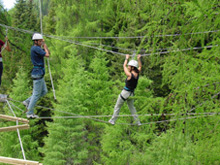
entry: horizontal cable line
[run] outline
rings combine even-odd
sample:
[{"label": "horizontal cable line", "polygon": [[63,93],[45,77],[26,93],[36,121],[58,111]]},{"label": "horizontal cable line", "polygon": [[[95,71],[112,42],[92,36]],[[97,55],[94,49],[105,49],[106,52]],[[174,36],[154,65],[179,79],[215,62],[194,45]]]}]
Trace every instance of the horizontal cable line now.
[{"label": "horizontal cable line", "polygon": [[[158,52],[146,54],[142,54],[141,56],[148,56],[156,54],[166,54],[174,52],[181,52],[193,50],[205,49],[206,48],[218,47],[218,45],[208,45],[210,46],[198,47],[189,48],[174,50],[172,51]],[[67,39],[63,40],[65,39],[53,38],[56,39],[62,41],[68,42],[73,44],[82,46],[92,48],[94,49],[103,51],[108,52],[115,54],[117,54],[125,56],[126,54],[113,51],[104,49],[97,47],[87,45],[72,41],[73,40],[65,40]],[[47,37],[54,38],[52,36],[49,36]]]},{"label": "horizontal cable line", "polygon": [[[196,119],[202,117],[206,117],[213,116],[215,115],[208,115],[204,116],[199,116],[189,117],[183,118],[173,119],[167,120],[155,121],[146,123],[142,123],[142,125],[155,124],[166,123],[167,122],[178,121],[192,119]],[[126,123],[120,123],[118,124],[126,125]],[[132,124],[130,125],[134,125],[136,124]]]},{"label": "horizontal cable line", "polygon": [[[18,28],[16,28],[9,26],[1,24],[0,25],[0,26],[5,27],[5,28],[13,30],[22,32],[30,34],[34,34],[35,32],[34,31],[26,30]],[[130,49],[117,47],[106,45],[101,44],[100,46],[110,47],[113,48],[121,50],[120,49],[122,50],[133,51],[135,50]],[[57,39],[61,38],[59,36],[55,36],[49,35],[44,34],[44,36],[51,38]],[[97,45],[94,43],[90,44],[93,45]],[[72,42],[77,43],[77,42],[72,41]],[[65,40],[60,40],[63,41]]]},{"label": "horizontal cable line", "polygon": [[[102,51],[108,52],[110,53],[117,54],[125,56],[126,54],[113,51],[100,48],[92,46],[87,45],[72,41],[61,39],[60,38],[55,36],[49,35],[44,34],[44,36],[47,36],[45,37],[56,39],[62,41],[68,42],[73,44],[87,47],[95,49]],[[13,30],[22,32],[30,34],[34,34],[36,32],[31,31],[18,28],[16,28],[9,26],[1,24],[0,25],[0,26]]]},{"label": "horizontal cable line", "polygon": [[[89,117],[95,118],[99,118],[112,117],[112,115],[90,115],[86,116],[75,114],[70,112],[62,111],[55,109],[41,106],[37,106],[35,107],[39,107],[41,108],[55,111],[66,114],[73,115],[75,116],[57,116],[53,118],[62,118],[60,117],[69,118],[67,117],[72,118],[91,118]],[[194,108],[193,108],[186,113],[176,113],[168,114],[164,113],[158,114],[149,114],[137,115],[140,116],[150,117],[159,116],[167,116],[184,115],[201,115],[214,114],[218,114],[216,115],[220,114],[220,113],[209,112],[201,113],[188,113],[190,112],[197,108],[199,106],[203,105],[207,100],[205,101]],[[135,115],[130,115],[131,114],[127,115],[115,115],[118,117],[132,117]],[[220,92],[218,93],[213,96],[212,95],[212,99],[218,95],[220,94]],[[21,101],[16,101],[18,100],[9,99],[12,101],[13,101],[17,102],[22,103]],[[20,110],[22,111],[21,108]],[[13,103],[12,105],[14,105]]]},{"label": "horizontal cable line", "polygon": [[214,82],[214,83],[203,85],[205,86],[202,86],[194,88],[192,89],[199,89],[203,87],[207,87],[211,85],[213,85],[220,84],[220,82]]},{"label": "horizontal cable line", "polygon": [[[45,37],[46,35],[46,37],[55,39],[66,42],[73,44],[82,46],[95,49],[98,50],[107,52],[120,55],[124,56],[127,54],[123,53],[117,52],[110,50],[104,49],[97,47],[89,45],[84,44],[70,40],[65,39],[61,39],[60,37],[49,35],[44,34]],[[149,56],[155,54],[166,54],[174,52],[180,52],[192,50],[195,50],[207,48],[217,47],[219,45],[208,45],[210,46],[201,47],[197,47],[181,49],[170,51],[159,52],[144,54],[141,55],[144,56]],[[25,30],[24,29],[14,28],[6,25],[0,24],[0,26],[2,26],[9,29],[20,31],[26,33],[32,34],[35,32],[31,31]]]},{"label": "horizontal cable line", "polygon": [[[78,115],[73,113],[72,113],[58,110],[46,107],[40,106],[35,106],[37,107],[46,109],[59,112],[62,113],[72,115]],[[23,112],[25,111],[20,108],[16,106],[12,103],[10,102],[12,106],[13,106],[17,109]],[[101,122],[106,122],[104,120],[94,119],[96,118],[90,118],[90,119]],[[10,100],[17,102],[22,103],[22,102],[11,99]]]},{"label": "horizontal cable line", "polygon": [[124,48],[114,46],[101,44],[96,43],[98,44],[94,43],[86,43],[89,45],[94,45],[106,47],[112,48],[120,50],[129,51],[134,52],[135,50],[134,49]]},{"label": "horizontal cable line", "polygon": [[[121,39],[126,38],[124,39],[128,38],[127,39],[144,38],[148,38],[146,37],[148,36],[136,36],[125,37],[127,36],[118,37],[114,36],[116,37],[76,37],[62,36],[58,36],[61,38],[71,38],[75,39],[73,38],[78,39]],[[150,38],[155,37],[155,38],[164,37],[173,37],[178,36],[195,35],[200,34],[215,33],[220,31],[220,30],[214,30],[212,31],[197,32],[193,33],[187,33],[183,34],[185,33],[179,34],[163,34],[165,35],[161,34],[162,35],[149,36],[148,37],[152,37]]]},{"label": "horizontal cable line", "polygon": [[[212,85],[215,86],[213,85],[220,84],[220,82],[216,81],[218,82],[215,82],[201,86],[195,87],[191,90],[197,90],[204,87],[208,87]],[[218,93],[212,96],[213,98],[220,94],[220,93]],[[189,90],[191,89],[187,89],[187,90],[184,91],[186,92],[191,91]],[[189,111],[190,113],[193,109],[194,111],[194,108]],[[173,95],[175,92],[175,91],[171,94]],[[203,105],[201,102],[200,106]],[[209,101],[207,100],[203,102]]]},{"label": "horizontal cable line", "polygon": [[181,52],[193,50],[196,50],[208,48],[218,47],[220,45],[208,45],[210,46],[198,47],[188,48],[175,50],[171,51],[158,52],[145,54],[141,55],[143,56],[148,56],[156,54],[166,54],[170,53]]},{"label": "horizontal cable line", "polygon": [[[115,46],[108,45],[96,43],[85,43],[88,45],[94,45],[98,46],[107,47],[120,50],[128,51],[132,52],[136,52],[136,50],[129,48],[123,48]],[[159,50],[159,48],[155,50],[152,49],[148,50],[148,52],[159,51],[168,50],[172,50],[172,48],[168,47],[170,48],[160,48]],[[146,50],[142,49],[139,51],[144,52],[146,52]],[[81,43],[83,44],[82,41]],[[76,42],[75,40],[74,42]],[[79,41],[78,43],[80,43]]]},{"label": "horizontal cable line", "polygon": [[[156,124],[168,122],[180,120],[184,120],[193,119],[200,117],[206,117],[208,115],[210,116],[219,115],[220,113],[208,112],[206,113],[187,113],[189,116],[189,114],[192,115],[206,115],[204,116],[198,116],[188,117],[176,119],[163,120],[159,121],[155,121],[146,123],[142,123],[142,125],[152,124]],[[104,123],[109,124],[108,122],[103,120],[91,118],[91,117],[86,116],[85,118],[90,119],[96,120],[96,121]],[[137,124],[127,123],[117,123],[117,125],[135,125]],[[153,114],[154,115],[158,116],[161,115],[165,115],[163,114]],[[47,119],[54,119],[56,117],[52,117],[48,118],[47,116]],[[133,116],[131,115],[117,115],[120,116]],[[166,114],[167,116],[170,115],[177,115],[175,114]],[[106,115],[104,116],[108,117],[106,116],[110,117],[113,115]],[[69,117],[77,118],[77,116],[71,116]],[[40,119],[46,119],[45,117],[40,117]],[[51,108],[44,107],[44,108],[51,109]],[[150,114],[148,115],[151,116],[153,115],[151,114]],[[12,100],[18,102],[20,101]],[[43,106],[39,106],[37,107],[41,107]],[[58,119],[62,119],[64,118],[60,118]],[[82,118],[82,116],[79,117]],[[18,108],[17,106],[16,108]],[[54,108],[53,110],[55,110]],[[66,117],[65,119],[67,119]]]},{"label": "horizontal cable line", "polygon": [[[155,121],[144,123],[141,124],[143,125],[152,124],[156,124],[168,122],[177,121],[183,120],[194,119],[204,117],[214,116],[214,112],[213,114],[209,114],[202,116],[185,117],[183,118],[171,119],[167,120]],[[116,123],[116,125],[136,125],[138,124],[128,123]],[[37,119],[54,119],[54,117],[40,117]],[[105,123],[109,123],[106,121],[101,120],[101,122]],[[64,118],[58,118],[61,119],[68,119],[66,118],[62,117]]]},{"label": "horizontal cable line", "polygon": [[98,47],[87,45],[77,42],[75,42],[71,40],[62,39],[58,38],[48,35],[47,36],[45,35],[47,37],[55,39],[62,41],[64,41],[72,44],[79,45],[85,47],[92,48],[98,50],[107,52],[120,55],[124,56],[127,54],[123,53],[117,52],[111,50],[103,49]]},{"label": "horizontal cable line", "polygon": [[[52,111],[56,111],[62,113],[72,115],[78,115],[73,113],[57,110],[55,109],[42,106],[34,106],[37,107],[50,110]],[[13,99],[9,99],[9,100],[23,104],[22,103],[22,101],[18,101]],[[23,112],[25,111],[16,106],[12,103],[11,102],[12,105],[21,111]]]},{"label": "horizontal cable line", "polygon": [[[191,113],[173,114],[152,114],[138,115],[139,117],[142,116],[146,116],[150,117],[157,116],[166,116],[183,115],[205,115],[203,116],[185,117],[186,118],[178,119],[174,119],[158,121],[150,122],[146,123],[142,123],[142,125],[149,124],[153,124],[166,122],[180,120],[191,119],[199,117],[204,117],[208,115],[210,116],[210,115],[214,116],[215,115],[219,115],[220,113],[219,111],[218,113],[212,112],[208,112],[204,113]],[[54,118],[61,119],[68,119],[85,118],[95,120],[99,122],[105,123],[109,123],[108,122],[103,120],[92,118],[95,117],[110,117],[113,115],[95,115],[85,116],[80,115],[76,116],[64,116],[46,117],[41,117],[38,119],[56,119]],[[118,115],[118,117],[133,117],[133,115]],[[127,125],[134,125],[136,124],[122,123],[118,123],[116,124]],[[45,108],[56,111],[58,110],[50,108],[40,106],[36,106],[39,107]],[[13,101],[21,103],[22,102],[14,100],[10,99]],[[216,96],[217,94],[212,97],[212,98]],[[197,107],[193,108],[196,109]],[[73,113],[68,113],[70,114],[72,114]],[[69,112],[64,112],[66,113],[67,113]],[[65,111],[61,111],[63,112]]]},{"label": "horizontal cable line", "polygon": [[199,104],[195,107],[188,111],[189,112],[191,112],[197,108],[203,105],[205,102],[210,101],[220,94],[220,92],[217,93],[211,97],[211,100],[206,100],[204,101],[200,104]]},{"label": "horizontal cable line", "polygon": [[[108,118],[113,116],[111,115],[89,115],[85,116],[81,115],[76,115],[78,116],[61,116],[45,117],[38,117],[41,119],[70,119],[85,118]],[[139,117],[151,117],[160,116],[158,117],[165,116],[172,116],[179,115],[177,114],[145,114],[141,115],[137,115]],[[208,112],[206,113],[191,113],[179,114],[181,116],[186,115],[219,115],[220,113]],[[116,117],[131,117],[136,116],[136,115],[113,115]]]},{"label": "horizontal cable line", "polygon": [[17,28],[14,27],[1,24],[0,25],[0,26],[5,27],[5,28],[17,31],[24,32],[22,33],[34,34],[35,32],[28,30]]}]

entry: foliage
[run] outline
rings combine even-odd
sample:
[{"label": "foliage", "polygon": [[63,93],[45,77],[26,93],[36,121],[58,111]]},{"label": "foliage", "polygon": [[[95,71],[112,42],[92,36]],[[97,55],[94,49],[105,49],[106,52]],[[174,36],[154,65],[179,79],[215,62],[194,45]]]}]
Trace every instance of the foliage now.
[{"label": "foliage", "polygon": [[[39,102],[40,105],[52,108],[53,112],[38,107],[37,111],[40,116],[52,117],[51,121],[37,120],[31,122],[32,129],[22,132],[22,136],[25,140],[24,148],[28,149],[27,154],[29,159],[40,160],[46,164],[183,164],[220,164],[219,153],[220,142],[219,131],[219,117],[215,115],[207,116],[198,113],[219,113],[219,59],[218,55],[219,49],[218,31],[219,27],[219,6],[217,0],[169,1],[159,0],[137,0],[133,1],[127,0],[110,1],[104,0],[53,0],[47,1],[43,0],[43,26],[45,34],[58,36],[71,42],[66,42],[49,38],[45,39],[49,47],[51,54],[50,60],[52,73],[58,100],[54,101],[48,72],[45,77],[49,91],[48,95]],[[132,118],[128,117],[119,118],[116,125],[112,126],[107,124],[108,118],[92,118],[88,115],[111,115],[118,95],[123,88],[125,76],[123,70],[124,56],[91,49],[90,46],[117,52],[133,54],[135,50],[141,54],[152,54],[141,57],[143,66],[138,86],[134,93],[135,105],[142,123],[141,127],[130,125]],[[3,91],[10,91],[10,96],[16,100],[24,100],[26,96],[31,94],[30,90],[31,82],[28,75],[31,69],[29,52],[31,45],[30,34],[14,32],[10,30],[9,35],[11,42],[16,44],[23,52],[12,45],[13,51],[4,55],[5,65],[3,80]],[[0,9],[0,22],[17,27],[34,31],[39,31],[39,15],[38,2],[30,0],[18,0],[15,8],[9,13],[11,17],[2,17],[8,14],[4,9]],[[15,140],[18,144],[16,134],[12,133],[0,134],[0,154],[4,156],[21,157],[21,152],[13,153],[11,149],[19,150],[19,145],[13,145]],[[130,37],[132,38],[77,38],[75,37]],[[124,105],[121,110],[120,114],[129,114],[128,108]],[[80,115],[88,116],[83,119],[75,117]],[[17,107],[24,108],[23,105],[16,103]],[[71,116],[71,119],[62,118],[62,116]],[[10,144],[14,148],[9,148],[4,144]],[[130,36],[144,36],[134,39]],[[8,112],[7,107],[2,112]],[[22,116],[21,112],[16,115]],[[186,113],[197,113],[192,115]],[[5,125],[12,123],[1,123]],[[195,48],[190,50],[186,48]]]}]

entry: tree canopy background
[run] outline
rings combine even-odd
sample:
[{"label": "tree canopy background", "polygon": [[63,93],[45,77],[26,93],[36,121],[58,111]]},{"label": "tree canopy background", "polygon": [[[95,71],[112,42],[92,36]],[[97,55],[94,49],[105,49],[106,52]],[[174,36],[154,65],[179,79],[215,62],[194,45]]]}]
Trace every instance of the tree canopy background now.
[{"label": "tree canopy background", "polygon": [[[195,0],[191,1],[183,0],[176,1],[152,0],[119,0],[115,1],[101,0],[42,0],[43,28],[45,34],[62,37],[62,41],[45,36],[46,42],[51,52],[50,63],[58,100],[54,101],[48,71],[45,76],[49,93],[39,101],[35,111],[42,117],[55,117],[47,120],[36,119],[30,121],[31,129],[20,131],[27,159],[39,161],[49,165],[80,164],[214,164],[220,164],[220,134],[219,115],[206,116],[201,114],[219,112],[219,63],[219,46],[220,8],[218,0]],[[19,101],[25,100],[32,92],[30,49],[32,45],[31,35],[9,29],[8,36],[13,52],[3,52],[4,70],[1,92],[9,94],[12,99],[11,103],[24,111],[26,109]],[[118,95],[123,87],[125,77],[122,66],[125,57],[120,55],[90,48],[63,41],[65,39],[86,45],[90,45],[115,52],[133,54],[135,50],[141,54],[151,53],[151,55],[142,57],[143,68],[135,94],[135,103],[142,126],[131,125],[133,117],[120,117],[115,126],[107,124],[108,118],[83,118],[74,119],[54,118],[58,116],[86,115],[112,115],[114,106]],[[40,25],[38,0],[17,0],[15,7],[8,12],[0,4],[0,23],[18,28],[40,32]],[[16,132],[0,133],[0,156],[23,158]],[[145,36],[142,38],[76,38],[79,37],[115,37]],[[9,108],[1,104],[1,113],[10,114]],[[128,107],[124,106],[119,114],[130,114]],[[24,117],[23,113],[14,107],[17,116]],[[13,122],[0,122],[1,126],[13,125]],[[4,40],[5,30],[2,26],[0,37]],[[157,116],[148,116],[144,114],[161,114]],[[197,113],[192,116],[186,113]],[[162,114],[174,114],[170,116]]]}]

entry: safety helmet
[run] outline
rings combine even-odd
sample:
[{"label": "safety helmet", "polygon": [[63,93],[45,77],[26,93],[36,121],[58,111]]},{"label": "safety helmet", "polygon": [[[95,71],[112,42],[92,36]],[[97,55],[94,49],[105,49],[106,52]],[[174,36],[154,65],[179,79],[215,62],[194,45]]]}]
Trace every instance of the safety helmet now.
[{"label": "safety helmet", "polygon": [[128,65],[131,66],[138,68],[138,62],[136,60],[132,60],[130,61],[129,61]]},{"label": "safety helmet", "polygon": [[32,37],[33,42],[35,40],[39,40],[43,39],[43,36],[41,34],[37,33],[35,33]]}]

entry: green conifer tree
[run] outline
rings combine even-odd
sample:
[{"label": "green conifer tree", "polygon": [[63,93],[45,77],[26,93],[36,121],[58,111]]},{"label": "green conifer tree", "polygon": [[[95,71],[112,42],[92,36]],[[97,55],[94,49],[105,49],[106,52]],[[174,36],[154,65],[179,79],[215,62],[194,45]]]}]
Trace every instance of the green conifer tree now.
[{"label": "green conifer tree", "polygon": [[[10,94],[9,95],[12,100],[10,103],[13,110],[17,117],[24,118],[24,114],[22,113],[27,110],[26,109],[24,105],[22,105],[20,101],[25,100],[28,95],[30,95],[29,90],[29,79],[26,72],[25,73],[23,69],[20,69],[16,75],[16,79],[13,80],[14,84]],[[37,139],[38,134],[36,131],[40,128],[36,125],[37,121],[35,120],[31,121],[30,122],[30,129],[28,130],[21,130],[20,133],[26,158],[26,159],[31,160],[36,160],[36,161],[40,160],[39,152],[38,151],[38,147],[39,145]],[[20,145],[18,136],[16,131],[12,131],[14,132],[3,132],[1,136],[0,135],[1,141],[1,151],[0,155],[3,156],[23,159],[23,158]],[[8,115],[13,116],[13,115],[7,105],[5,108],[5,113]],[[12,126],[16,124],[15,122],[7,122],[7,126]]]},{"label": "green conifer tree", "polygon": [[[81,119],[57,119],[55,117],[53,123],[48,123],[49,137],[45,139],[45,146],[42,151],[45,155],[44,162],[46,164],[82,164],[86,162],[88,151],[88,144],[86,141],[86,136],[87,132],[84,128],[84,125]],[[54,105],[55,109],[61,110],[67,113],[62,113],[58,111],[54,111],[54,117],[59,116],[68,116],[68,114],[82,114],[84,110],[83,103],[84,100],[83,91],[86,85],[87,74],[84,70],[82,61],[78,59],[72,55],[62,63],[62,71],[64,74],[62,81],[60,79],[59,89],[57,92],[58,98],[57,96],[58,103]],[[75,54],[75,52],[72,53]]]}]

